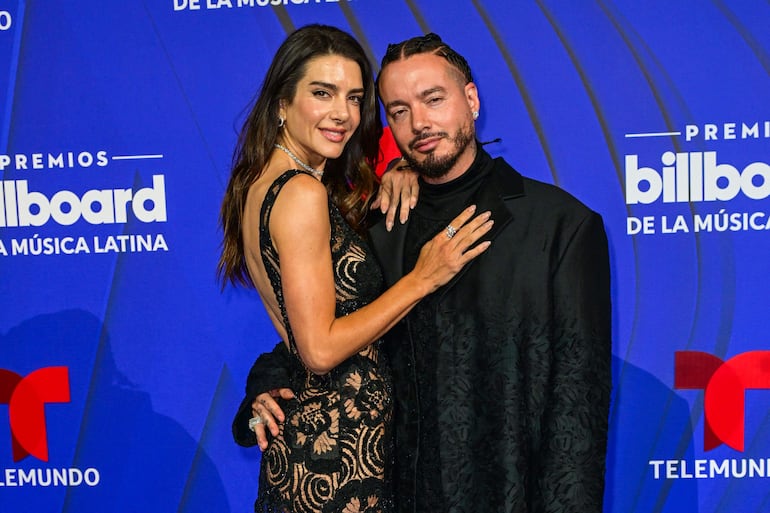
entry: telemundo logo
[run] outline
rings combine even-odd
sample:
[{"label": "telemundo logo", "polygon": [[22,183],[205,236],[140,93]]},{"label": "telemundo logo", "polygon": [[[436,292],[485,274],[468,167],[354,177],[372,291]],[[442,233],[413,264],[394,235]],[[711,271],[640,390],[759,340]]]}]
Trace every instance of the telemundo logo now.
[{"label": "telemundo logo", "polygon": [[[70,403],[70,392],[69,369],[64,366],[54,366],[36,369],[24,377],[12,370],[0,368],[0,404],[8,404],[8,417],[12,440],[13,460],[17,462],[31,456],[45,462],[49,461],[47,427],[44,407],[48,403]],[[33,487],[71,487],[84,486],[95,487],[100,483],[101,477],[98,469],[91,467],[84,469],[72,468],[10,468],[0,469],[0,488]]]}]

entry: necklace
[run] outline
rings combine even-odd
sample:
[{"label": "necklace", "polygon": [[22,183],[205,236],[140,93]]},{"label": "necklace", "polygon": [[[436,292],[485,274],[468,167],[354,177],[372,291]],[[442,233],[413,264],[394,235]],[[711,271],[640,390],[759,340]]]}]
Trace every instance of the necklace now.
[{"label": "necklace", "polygon": [[293,160],[305,170],[309,172],[320,180],[323,175],[323,171],[317,170],[313,168],[301,160],[295,155],[287,148],[280,144],[276,143],[274,146],[279,149],[283,151]]}]

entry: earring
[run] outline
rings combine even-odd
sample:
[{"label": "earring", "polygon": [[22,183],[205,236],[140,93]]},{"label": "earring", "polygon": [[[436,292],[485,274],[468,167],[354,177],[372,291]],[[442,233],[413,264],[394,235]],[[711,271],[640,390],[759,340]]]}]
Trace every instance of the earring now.
[{"label": "earring", "polygon": [[473,119],[476,120],[478,119],[479,115],[479,111],[473,111],[472,114]]},{"label": "earring", "polygon": [[285,118],[279,116],[279,118],[278,127],[281,128],[285,125]]}]

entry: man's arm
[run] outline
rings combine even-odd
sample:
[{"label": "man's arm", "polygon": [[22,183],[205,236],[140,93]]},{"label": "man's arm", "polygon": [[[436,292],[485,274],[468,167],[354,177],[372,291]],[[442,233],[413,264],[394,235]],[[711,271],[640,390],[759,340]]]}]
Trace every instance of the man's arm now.
[{"label": "man's arm", "polygon": [[[283,413],[273,397],[280,396],[286,399],[290,397],[290,375],[291,357],[286,346],[283,342],[279,342],[271,352],[260,355],[252,366],[246,381],[245,396],[240,405],[232,423],[232,430],[235,441],[241,446],[250,447],[256,445],[259,441],[260,447],[264,450],[267,441],[263,423],[258,425],[256,432],[249,429],[249,419],[253,417],[258,413],[268,424],[273,434],[277,434],[277,426],[273,417],[283,420]],[[260,404],[265,407],[257,411]]]},{"label": "man's arm", "polygon": [[550,401],[543,440],[542,466],[537,474],[543,502],[541,511],[552,513],[601,513],[604,488],[605,464],[611,384],[611,328],[610,273],[607,239],[601,218],[598,214],[591,213],[570,236],[553,278],[554,301],[553,376]]}]

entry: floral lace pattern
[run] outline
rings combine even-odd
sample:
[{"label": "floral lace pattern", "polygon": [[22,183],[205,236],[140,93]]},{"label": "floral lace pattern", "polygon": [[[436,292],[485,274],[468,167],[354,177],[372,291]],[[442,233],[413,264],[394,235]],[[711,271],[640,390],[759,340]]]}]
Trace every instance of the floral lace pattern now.
[{"label": "floral lace pattern", "polygon": [[[290,179],[305,171],[291,170],[280,176],[269,190],[263,203],[260,221],[260,248],[263,261],[281,311],[291,353],[298,362],[291,376],[295,399],[281,403],[287,417],[262,457],[259,494],[254,511],[265,512],[386,513],[393,510],[385,472],[390,470],[392,455],[391,427],[392,413],[392,389],[390,373],[376,342],[344,362],[323,377],[311,373],[301,363],[286,312],[282,293],[279,257],[272,243],[269,231],[270,212],[280,190]],[[334,268],[337,316],[347,315],[376,298],[382,287],[381,271],[368,246],[346,223],[334,205],[329,203],[331,233],[330,246]]]}]

